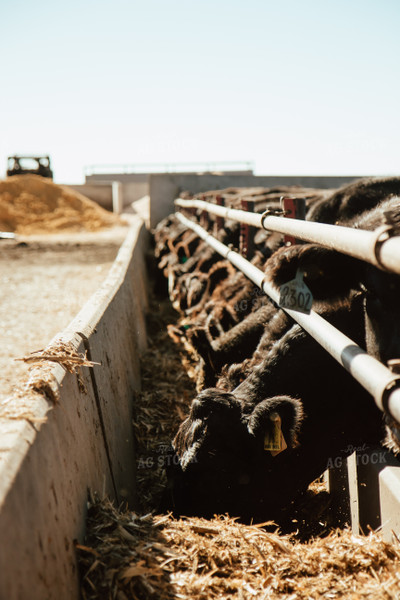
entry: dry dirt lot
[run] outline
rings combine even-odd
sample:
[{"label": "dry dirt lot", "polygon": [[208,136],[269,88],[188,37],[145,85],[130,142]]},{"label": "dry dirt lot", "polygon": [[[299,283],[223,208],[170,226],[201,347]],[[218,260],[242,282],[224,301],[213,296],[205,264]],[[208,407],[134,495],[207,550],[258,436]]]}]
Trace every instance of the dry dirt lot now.
[{"label": "dry dirt lot", "polygon": [[14,360],[37,350],[44,348],[55,335],[66,327],[104,280],[109,270],[127,231],[124,226],[96,233],[19,237],[15,240],[0,239],[0,367],[1,371],[0,384],[0,402],[10,395],[13,387],[20,384],[26,376],[29,367],[25,363]]}]

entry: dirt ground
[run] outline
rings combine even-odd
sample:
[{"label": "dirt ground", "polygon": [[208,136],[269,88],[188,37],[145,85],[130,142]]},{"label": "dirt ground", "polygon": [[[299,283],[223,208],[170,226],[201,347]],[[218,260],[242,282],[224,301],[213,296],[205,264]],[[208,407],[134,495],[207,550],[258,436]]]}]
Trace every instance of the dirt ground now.
[{"label": "dirt ground", "polygon": [[14,240],[0,239],[0,368],[1,372],[0,385],[0,402],[10,395],[12,389],[24,380],[29,368],[27,364],[14,360],[46,346],[55,335],[67,326],[106,277],[109,270],[127,231],[127,227],[118,227],[95,233],[58,234],[42,236],[19,236]]}]

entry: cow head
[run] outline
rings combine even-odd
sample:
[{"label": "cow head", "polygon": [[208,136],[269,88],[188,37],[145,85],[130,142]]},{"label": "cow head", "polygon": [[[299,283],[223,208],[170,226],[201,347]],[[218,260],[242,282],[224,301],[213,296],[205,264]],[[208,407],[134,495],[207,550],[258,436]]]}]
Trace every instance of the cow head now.
[{"label": "cow head", "polygon": [[[209,517],[219,513],[226,513],[246,519],[257,518],[258,504],[265,496],[271,478],[270,509],[277,507],[279,493],[275,482],[281,477],[279,470],[280,456],[291,451],[296,444],[296,434],[301,422],[302,412],[300,401],[287,397],[279,397],[265,400],[255,406],[247,406],[233,394],[212,388],[202,391],[193,402],[189,416],[181,425],[173,443],[174,451],[167,465],[168,482],[161,509],[171,510],[176,514],[189,516],[194,515]],[[279,454],[264,449],[265,439],[273,435],[277,419],[280,420],[282,433],[287,448]],[[268,509],[268,504],[263,503],[263,516]]]}]

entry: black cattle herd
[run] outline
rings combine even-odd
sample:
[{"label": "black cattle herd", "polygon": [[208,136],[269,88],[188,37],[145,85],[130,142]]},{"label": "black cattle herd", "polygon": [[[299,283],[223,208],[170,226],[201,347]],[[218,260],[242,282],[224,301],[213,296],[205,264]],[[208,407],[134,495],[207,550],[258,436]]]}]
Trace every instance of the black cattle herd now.
[{"label": "black cattle herd", "polygon": [[[227,513],[247,521],[283,520],[290,505],[327,466],[329,459],[345,455],[349,448],[363,445],[383,443],[396,452],[400,445],[400,425],[377,409],[371,396],[308,334],[240,272],[223,259],[193,232],[180,223],[174,214],[159,223],[154,233],[155,252],[160,272],[167,279],[170,298],[182,317],[179,335],[185,337],[197,354],[197,396],[193,399],[188,416],[181,424],[173,440],[167,470],[168,481],[161,508],[179,515],[210,517],[214,514]],[[281,234],[258,230],[255,236],[255,251],[251,260],[277,288],[295,277],[298,268],[302,270],[305,282],[312,292],[314,310],[383,363],[400,357],[400,277],[364,262],[314,244],[285,245]],[[361,179],[337,190],[290,189],[290,194],[306,198],[307,220],[373,231],[383,223],[391,225],[394,235],[400,227],[400,177]],[[239,201],[243,194],[254,198],[257,212],[277,205],[277,198],[288,192],[286,188],[273,189],[224,190],[225,199],[234,207],[240,208]],[[239,245],[239,224],[230,220],[214,233],[220,241],[235,248]],[[215,193],[210,192],[206,200],[215,202]]]}]

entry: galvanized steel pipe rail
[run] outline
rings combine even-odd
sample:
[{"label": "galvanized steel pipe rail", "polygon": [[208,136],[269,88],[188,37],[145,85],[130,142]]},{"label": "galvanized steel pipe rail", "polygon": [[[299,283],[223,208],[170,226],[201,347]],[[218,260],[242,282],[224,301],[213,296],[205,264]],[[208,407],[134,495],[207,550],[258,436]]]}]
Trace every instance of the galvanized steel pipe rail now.
[{"label": "galvanized steel pipe rail", "polygon": [[175,199],[175,205],[184,208],[197,208],[227,219],[242,222],[254,227],[263,228],[283,234],[287,234],[312,243],[317,243],[325,247],[330,248],[368,262],[382,269],[400,274],[400,236],[391,236],[391,226],[384,226],[374,231],[368,231],[340,226],[279,217],[247,212],[242,210],[228,208],[200,200],[191,200]]},{"label": "galvanized steel pipe rail", "polygon": [[[369,355],[349,338],[334,327],[314,311],[307,315],[285,308],[284,310],[348,371],[373,397],[380,410],[389,412],[396,421],[400,423],[400,377],[396,376],[384,365]],[[175,216],[185,225],[194,231],[209,245],[221,255],[239,269],[256,285],[262,289],[274,302],[279,303],[279,290],[265,279],[265,274],[238,253],[234,251],[219,241],[200,226],[178,212]]]}]

